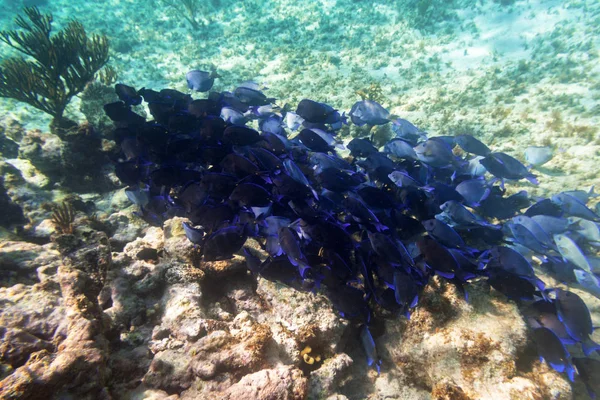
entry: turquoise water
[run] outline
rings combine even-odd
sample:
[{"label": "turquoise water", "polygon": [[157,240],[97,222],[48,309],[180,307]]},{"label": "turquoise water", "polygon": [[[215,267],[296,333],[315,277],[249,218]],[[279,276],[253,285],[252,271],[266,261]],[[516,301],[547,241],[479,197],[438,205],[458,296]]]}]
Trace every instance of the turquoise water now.
[{"label": "turquoise water", "polygon": [[[305,1],[160,0],[144,2],[124,1],[75,2],[70,1],[3,1],[0,10],[0,30],[16,29],[14,19],[24,6],[39,6],[41,12],[53,14],[53,33],[65,27],[72,18],[81,22],[88,34],[106,35],[109,42],[109,62],[116,76],[108,83],[97,76],[68,103],[64,116],[82,127],[67,134],[51,130],[52,116],[9,96],[0,99],[1,152],[6,204],[20,205],[24,218],[8,217],[2,235],[4,269],[1,297],[17,305],[20,290],[28,302],[35,302],[29,293],[43,274],[35,271],[67,244],[56,241],[57,225],[52,223],[52,205],[65,201],[95,205],[95,215],[81,205],[79,219],[120,228],[108,232],[115,262],[132,276],[142,276],[167,263],[168,244],[136,216],[113,169],[119,149],[102,105],[118,100],[111,87],[116,82],[157,91],[169,87],[202,99],[208,95],[189,91],[185,76],[192,69],[218,72],[212,91],[231,91],[245,81],[254,81],[281,109],[292,110],[305,98],[325,103],[346,114],[358,100],[375,100],[389,111],[391,119],[407,119],[431,137],[472,135],[496,152],[505,152],[530,167],[531,161],[524,151],[530,146],[544,147],[552,154],[548,161],[531,169],[540,185],[521,180],[507,183],[507,196],[525,190],[533,201],[568,190],[587,190],[600,183],[600,102],[600,2],[594,1],[417,0],[385,2],[351,0]],[[316,393],[362,398],[586,398],[586,391],[579,377],[571,386],[567,377],[536,361],[535,348],[523,319],[524,307],[476,284],[471,305],[438,281],[444,296],[424,295],[412,324],[403,318],[375,334],[383,366],[381,374],[367,367],[358,340],[340,351],[345,326],[323,310],[325,322],[294,315],[275,299],[280,287],[260,289],[262,296],[290,313],[262,319],[249,311],[258,322],[270,327],[277,346],[259,362],[266,368],[281,365],[300,365],[311,390],[294,389],[311,398],[319,398]],[[135,365],[135,379],[125,384],[105,370],[103,384],[114,398],[150,398],[175,394],[190,398],[218,397],[248,374],[237,371],[226,376],[193,372],[193,388],[148,379],[152,356],[170,350],[187,348],[197,340],[175,335],[157,340],[153,331],[164,325],[173,300],[141,295],[131,302],[146,303],[144,313],[125,301],[117,307],[136,309],[130,314],[160,315],[157,321],[145,316],[142,323],[127,322],[107,330],[106,364],[122,362],[113,355],[146,346],[148,360]],[[351,367],[338,367],[344,377],[331,383],[308,368],[302,350],[284,332],[314,329],[336,339],[314,348],[330,359],[346,351],[355,361]],[[544,256],[526,254],[546,286],[570,288],[585,300],[596,327],[600,320],[599,292],[585,290],[575,281],[568,282],[543,267]],[[381,146],[395,135],[390,124],[364,127],[349,122],[336,135],[342,145],[357,137],[368,137]],[[188,310],[197,319],[221,322],[231,331],[244,330],[232,322],[241,307],[217,304]],[[27,356],[12,365],[4,351],[0,384],[13,390],[8,398],[28,398],[10,385]],[[136,261],[133,252],[142,236],[161,257]],[[31,345],[25,340],[10,342],[27,354],[41,350],[58,353],[58,347]],[[597,242],[577,236],[587,259],[598,257]],[[2,62],[21,55],[7,44],[0,43]],[[29,272],[14,272],[12,267],[33,254],[44,254],[28,261]],[[57,398],[77,398],[79,392],[66,387],[51,394]],[[113,290],[128,279],[114,272],[106,285]],[[310,297],[295,299],[296,309],[316,301]],[[597,211],[598,199],[591,195],[586,206]],[[150,118],[150,110],[144,104],[134,110]],[[436,313],[449,315],[450,325],[435,318]],[[114,323],[123,310],[108,312]],[[65,338],[37,337],[45,343]],[[155,343],[177,337],[162,348]],[[5,317],[0,327],[15,322]],[[438,351],[443,365],[435,367]],[[458,146],[454,155],[466,156]],[[115,346],[114,335],[123,342]]]}]

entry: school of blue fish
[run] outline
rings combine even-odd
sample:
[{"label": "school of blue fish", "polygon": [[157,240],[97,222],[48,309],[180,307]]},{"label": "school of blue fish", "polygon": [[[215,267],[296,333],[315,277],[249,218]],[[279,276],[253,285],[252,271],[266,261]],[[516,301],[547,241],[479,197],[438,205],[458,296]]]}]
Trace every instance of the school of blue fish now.
[{"label": "school of blue fish", "polygon": [[[587,206],[594,190],[563,192],[544,199],[533,199],[524,191],[507,196],[504,181],[524,179],[538,184],[530,169],[508,154],[493,151],[471,135],[430,137],[407,120],[394,117],[376,101],[358,100],[347,115],[326,104],[304,98],[294,109],[288,106],[278,107],[255,82],[245,82],[230,92],[210,92],[206,98],[194,100],[191,95],[167,88],[160,91],[117,84],[115,89],[120,101],[104,105],[106,113],[115,123],[114,138],[122,150],[115,169],[129,199],[139,207],[139,216],[156,227],[175,215],[188,219],[183,225],[187,238],[198,247],[205,261],[224,260],[243,253],[251,273],[299,289],[325,292],[341,316],[356,322],[369,365],[379,370],[380,362],[370,328],[375,318],[404,314],[407,318],[418,303],[419,294],[434,274],[454,283],[468,302],[468,281],[485,278],[493,288],[519,303],[529,325],[540,357],[557,371],[566,373],[573,381],[576,370],[593,396],[598,384],[591,377],[600,375],[600,362],[588,356],[600,348],[591,338],[593,328],[590,313],[582,298],[567,290],[547,287],[535,274],[532,261],[567,284],[576,284],[600,298],[600,258],[594,256],[600,246],[600,216]],[[186,75],[188,87],[195,92],[209,92],[218,74],[195,70]],[[377,149],[368,133],[374,126],[388,124],[396,137]],[[347,123],[365,127],[366,137],[353,139],[345,147],[336,133]],[[266,259],[244,245],[249,237],[257,240],[268,255]],[[131,110],[145,100],[153,119],[149,121]],[[537,166],[552,156],[545,152],[539,157],[532,149],[527,153]],[[586,357],[571,358],[568,347],[580,346]],[[341,157],[338,152],[348,149],[350,156]]]}]

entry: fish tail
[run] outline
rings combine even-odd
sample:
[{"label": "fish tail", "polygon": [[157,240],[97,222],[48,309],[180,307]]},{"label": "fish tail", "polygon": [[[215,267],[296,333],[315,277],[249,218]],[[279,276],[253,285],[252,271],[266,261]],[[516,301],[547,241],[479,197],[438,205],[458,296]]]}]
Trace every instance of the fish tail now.
[{"label": "fish tail", "polygon": [[582,347],[582,349],[586,357],[589,357],[595,350],[596,352],[600,351],[600,344],[596,343],[591,339],[588,337],[586,340],[581,343]]},{"label": "fish tail", "polygon": [[535,185],[538,185],[539,183],[534,174],[531,175],[527,176],[526,179],[530,182]]}]

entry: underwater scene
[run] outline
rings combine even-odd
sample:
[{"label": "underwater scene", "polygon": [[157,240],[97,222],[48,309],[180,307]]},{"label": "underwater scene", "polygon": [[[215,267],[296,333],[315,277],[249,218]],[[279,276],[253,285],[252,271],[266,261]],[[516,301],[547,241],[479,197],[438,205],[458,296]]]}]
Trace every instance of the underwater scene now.
[{"label": "underwater scene", "polygon": [[0,399],[117,399],[338,400],[595,399],[600,391],[600,196],[600,37],[599,0],[321,0],[98,0],[91,2],[55,0],[0,0]]}]

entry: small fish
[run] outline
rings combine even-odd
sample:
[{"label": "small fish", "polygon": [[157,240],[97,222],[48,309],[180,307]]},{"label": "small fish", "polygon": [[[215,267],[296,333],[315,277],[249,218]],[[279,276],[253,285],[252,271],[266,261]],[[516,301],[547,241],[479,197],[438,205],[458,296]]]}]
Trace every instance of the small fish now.
[{"label": "small fish", "polygon": [[585,219],[574,217],[567,219],[571,225],[571,229],[574,229],[576,233],[586,239],[589,244],[596,246],[600,246],[600,224]]},{"label": "small fish", "polygon": [[478,207],[481,203],[483,201],[488,198],[491,192],[489,185],[485,180],[481,179],[472,179],[470,180],[466,180],[458,184],[455,189],[465,200],[467,205],[471,207]]},{"label": "small fish", "polygon": [[458,263],[452,254],[442,245],[429,236],[425,236],[417,241],[417,246],[428,266],[432,269],[439,275],[449,279],[454,278],[455,272],[458,268]]},{"label": "small fish", "polygon": [[488,154],[487,156],[480,160],[480,162],[486,169],[489,172],[496,177],[502,179],[512,179],[516,180],[525,179],[536,185],[538,184],[536,178],[524,165],[514,158],[504,153],[498,152]]},{"label": "small fish", "polygon": [[350,110],[349,114],[353,123],[358,126],[371,125],[383,125],[389,122],[390,113],[378,103],[372,100],[363,100],[355,103]]},{"label": "small fish", "polygon": [[553,236],[556,245],[558,249],[564,260],[572,262],[573,264],[589,273],[593,273],[592,272],[589,262],[586,257],[579,247],[572,239],[567,236],[563,234],[558,234]]},{"label": "small fish", "polygon": [[412,146],[416,146],[419,141],[423,141],[427,140],[427,135],[406,119],[399,118],[392,121],[392,130],[395,134],[397,138],[404,140],[411,144]]},{"label": "small fish", "polygon": [[312,151],[317,152],[328,153],[334,149],[317,133],[310,129],[303,129],[293,140],[297,140],[305,146]]},{"label": "small fish", "polygon": [[149,188],[143,189],[136,185],[134,185],[125,189],[125,193],[127,197],[131,202],[140,207],[146,207],[150,200]]},{"label": "small fish", "polygon": [[555,301],[558,317],[565,326],[566,330],[573,339],[581,343],[584,354],[588,356],[593,352],[600,349],[600,345],[592,341],[590,337],[593,331],[593,327],[590,313],[585,303],[579,296],[571,292],[558,288],[553,290],[556,297]]},{"label": "small fish", "polygon": [[538,167],[543,165],[551,160],[553,156],[553,149],[548,146],[528,146],[524,152],[525,160],[532,166]]},{"label": "small fish", "polygon": [[537,223],[547,234],[551,235],[560,234],[566,232],[569,227],[569,222],[567,219],[545,215],[534,215],[530,218]]},{"label": "small fish", "polygon": [[544,360],[555,370],[560,373],[566,372],[570,380],[574,381],[575,370],[570,361],[570,355],[566,348],[555,333],[549,329],[544,327],[534,329],[533,333],[533,337],[540,359]]},{"label": "small fish", "polygon": [[415,160],[418,159],[417,155],[414,150],[412,145],[405,141],[401,139],[393,139],[384,146],[384,151],[398,158],[411,159]]},{"label": "small fish", "polygon": [[437,240],[446,246],[458,248],[465,248],[466,246],[463,240],[459,234],[451,227],[443,222],[436,219],[431,219],[422,222],[423,225],[427,232]]},{"label": "small fish", "polygon": [[291,264],[299,268],[299,272],[301,277],[305,278],[307,270],[311,268],[310,267],[306,258],[302,252],[297,235],[290,227],[281,227],[278,232],[279,243],[283,252],[288,258]]},{"label": "small fish", "polygon": [[255,130],[246,126],[242,125],[229,125],[223,133],[223,140],[226,142],[236,146],[246,146],[251,145],[261,140],[260,134]]},{"label": "small fish", "polygon": [[328,120],[333,117],[336,110],[332,107],[326,104],[307,99],[302,99],[299,103],[296,110],[296,114],[305,120],[312,123],[327,123]]},{"label": "small fish", "polygon": [[266,105],[274,101],[276,99],[268,98],[255,86],[251,85],[246,85],[242,84],[235,89],[233,93],[236,98],[242,103],[248,106],[259,106]]},{"label": "small fish", "polygon": [[565,193],[561,193],[551,196],[551,202],[559,206],[562,211],[572,216],[580,217],[588,220],[593,221],[600,222],[600,217],[586,206],[583,202],[579,201],[577,198]]},{"label": "small fish", "polygon": [[499,229],[499,227],[495,225],[491,224],[484,220],[480,217],[472,213],[468,210],[461,204],[454,200],[450,200],[442,204],[440,207],[443,212],[450,217],[451,220],[458,225],[463,226],[469,226],[478,225]]},{"label": "small fish", "polygon": [[259,123],[259,130],[264,133],[270,133],[280,135],[285,135],[285,130],[284,132],[282,118],[278,115],[272,115],[267,117],[260,120]]},{"label": "small fish", "polygon": [[396,302],[405,309],[405,316],[410,317],[409,309],[413,308],[417,305],[418,301],[419,286],[412,276],[402,269],[395,269],[393,275],[394,293]]},{"label": "small fish", "polygon": [[596,297],[600,299],[600,279],[595,275],[579,269],[575,269],[574,272],[577,282],[587,291]]},{"label": "small fish", "polygon": [[471,159],[470,159],[466,167],[466,173],[472,176],[473,177],[484,176],[487,171],[483,165],[479,162],[485,157],[479,156],[476,157]]},{"label": "small fish", "polygon": [[142,100],[142,96],[132,87],[122,84],[115,84],[115,91],[120,100],[124,102],[128,106],[133,106],[141,104]]},{"label": "small fish", "polygon": [[358,198],[353,195],[348,195],[343,199],[343,204],[347,211],[352,217],[355,221],[361,224],[369,224],[373,226],[377,231],[382,231],[388,228],[384,225],[383,225],[371,210]]},{"label": "small fish", "polygon": [[381,361],[378,356],[375,343],[369,329],[367,325],[363,325],[360,331],[360,338],[367,357],[367,366],[374,366],[380,374],[380,369]]},{"label": "small fish", "polygon": [[234,225],[219,230],[211,234],[204,242],[202,250],[203,250],[203,256],[206,261],[215,261],[229,259],[233,257],[234,253],[240,250],[246,241],[248,236],[248,226],[242,226]]},{"label": "small fish", "polygon": [[372,154],[378,152],[377,148],[374,146],[370,140],[363,138],[354,138],[348,143],[347,147],[350,151],[350,154],[354,157],[367,157]]},{"label": "small fish", "polygon": [[206,232],[202,229],[192,227],[189,223],[185,222],[182,222],[184,232],[189,241],[195,244],[202,244],[204,239],[205,233]]},{"label": "small fish", "polygon": [[421,143],[414,148],[416,154],[420,161],[433,167],[443,167],[449,165],[453,160],[454,156],[451,147],[441,140],[436,140],[430,139]]},{"label": "small fish", "polygon": [[221,109],[220,117],[226,122],[231,124],[240,125],[244,125],[248,120],[246,116],[242,112],[230,107],[226,106]]},{"label": "small fish", "polygon": [[215,72],[209,72],[197,70],[191,70],[186,75],[187,84],[189,89],[200,92],[205,92],[209,91],[212,87],[214,83],[215,78],[220,76]]},{"label": "small fish", "polygon": [[299,129],[300,125],[301,127],[304,121],[304,118],[293,112],[289,111],[285,114],[284,120],[285,126],[286,124],[287,128],[294,132]]},{"label": "small fish", "polygon": [[586,204],[591,198],[596,198],[600,196],[600,195],[594,192],[595,187],[596,186],[592,185],[589,190],[579,190],[563,191],[562,193],[569,195],[576,198],[578,200],[582,203]]},{"label": "small fish", "polygon": [[600,375],[600,361],[590,358],[583,358],[573,357],[572,361],[575,366],[580,377],[584,383],[591,398],[595,399],[597,395],[600,395],[600,381],[598,378]]},{"label": "small fish", "polygon": [[463,150],[468,153],[475,154],[475,155],[484,157],[491,153],[491,150],[487,146],[477,139],[471,135],[465,134],[461,135],[454,136],[454,142]]},{"label": "small fish", "polygon": [[372,247],[376,254],[383,258],[385,261],[398,266],[406,263],[412,266],[415,266],[415,262],[405,247],[402,243],[382,233],[374,233],[368,232],[368,237]]},{"label": "small fish", "polygon": [[365,181],[364,176],[361,174],[350,171],[337,169],[338,168],[326,168],[316,175],[316,180],[326,189],[336,192],[341,192],[349,190],[359,185]]}]

